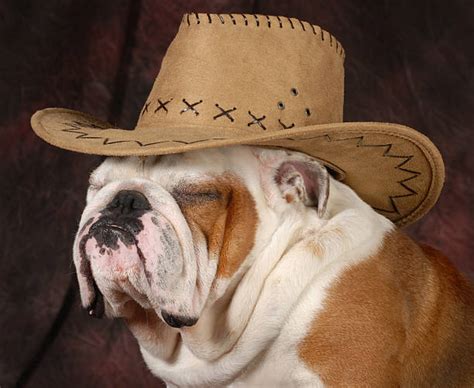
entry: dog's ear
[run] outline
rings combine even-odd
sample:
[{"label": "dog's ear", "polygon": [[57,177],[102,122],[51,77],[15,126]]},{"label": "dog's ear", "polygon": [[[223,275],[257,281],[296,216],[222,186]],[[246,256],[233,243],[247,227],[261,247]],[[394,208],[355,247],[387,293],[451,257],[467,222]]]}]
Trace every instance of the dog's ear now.
[{"label": "dog's ear", "polygon": [[299,159],[294,159],[290,158],[284,161],[278,166],[274,179],[280,190],[283,196],[288,202],[299,201],[307,206],[316,208],[319,217],[322,218],[325,214],[327,202],[329,194],[329,174],[325,167],[317,161],[308,157],[307,160]]},{"label": "dog's ear", "polygon": [[300,202],[306,206],[315,208],[319,217],[323,218],[325,214],[329,195],[330,177],[328,170],[320,161],[306,154],[289,150],[260,147],[251,147],[251,151],[258,161],[258,168],[260,172],[262,187],[269,203],[274,203],[275,197],[283,198],[289,203]]}]

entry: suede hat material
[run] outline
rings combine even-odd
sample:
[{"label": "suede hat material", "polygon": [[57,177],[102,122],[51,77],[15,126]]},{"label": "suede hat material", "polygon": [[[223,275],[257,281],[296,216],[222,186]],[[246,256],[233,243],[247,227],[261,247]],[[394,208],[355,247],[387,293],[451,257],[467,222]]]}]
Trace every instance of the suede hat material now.
[{"label": "suede hat material", "polygon": [[340,43],[329,33],[317,26],[292,18],[243,14],[195,14],[184,14],[178,33],[168,49],[151,92],[140,113],[135,130],[122,129],[84,113],[62,108],[43,109],[33,115],[31,123],[36,134],[52,145],[77,152],[112,156],[169,154],[207,148],[242,144],[286,148],[306,153],[322,161],[340,179],[351,187],[376,210],[400,226],[411,223],[423,216],[437,201],[444,182],[444,165],[439,151],[427,137],[413,129],[403,125],[371,122],[343,122],[344,72],[343,64],[345,53]]}]

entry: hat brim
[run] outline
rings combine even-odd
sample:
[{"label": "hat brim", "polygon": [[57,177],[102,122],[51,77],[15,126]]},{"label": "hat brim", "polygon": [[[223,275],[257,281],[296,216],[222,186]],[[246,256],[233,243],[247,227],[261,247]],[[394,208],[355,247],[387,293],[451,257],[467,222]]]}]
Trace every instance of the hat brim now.
[{"label": "hat brim", "polygon": [[32,116],[31,125],[37,135],[50,144],[68,150],[90,154],[112,156],[125,156],[160,155],[234,145],[250,145],[280,147],[303,152],[321,160],[332,170],[338,172],[344,182],[354,189],[363,200],[399,226],[410,224],[424,215],[438,200],[444,181],[444,165],[439,150],[426,136],[407,126],[389,123],[367,122],[349,122],[314,125],[277,131],[241,129],[193,126],[188,125],[162,128],[143,128],[132,130],[116,128],[108,123],[81,112],[59,108],[48,108],[37,112]]}]

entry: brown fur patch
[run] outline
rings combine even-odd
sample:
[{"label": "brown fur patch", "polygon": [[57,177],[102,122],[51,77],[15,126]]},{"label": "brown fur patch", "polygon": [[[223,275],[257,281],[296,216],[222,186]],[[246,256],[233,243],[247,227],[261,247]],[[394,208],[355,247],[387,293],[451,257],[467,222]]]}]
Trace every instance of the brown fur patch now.
[{"label": "brown fur patch", "polygon": [[245,186],[238,177],[229,174],[225,174],[205,183],[190,185],[182,189],[187,195],[173,193],[188,223],[195,238],[200,235],[204,236],[208,245],[209,254],[219,257],[219,261],[216,276],[224,279],[233,275],[250,252],[254,244],[258,218],[254,200]]},{"label": "brown fur patch", "polygon": [[396,231],[386,237],[383,247],[371,258],[345,271],[328,292],[324,308],[313,322],[308,334],[298,346],[299,356],[309,368],[319,375],[323,382],[330,386],[427,386],[431,387],[460,386],[474,386],[474,290],[444,256],[432,248],[419,246],[408,237]]}]

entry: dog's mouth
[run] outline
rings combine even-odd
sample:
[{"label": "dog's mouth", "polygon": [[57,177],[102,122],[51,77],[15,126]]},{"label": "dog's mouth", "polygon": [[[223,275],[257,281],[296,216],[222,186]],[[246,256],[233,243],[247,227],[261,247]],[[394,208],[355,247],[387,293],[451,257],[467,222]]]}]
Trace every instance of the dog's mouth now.
[{"label": "dog's mouth", "polygon": [[[96,238],[99,234],[106,245],[113,244],[113,241],[120,239],[136,243],[135,238],[129,227],[126,225],[110,224],[110,222],[105,222],[102,220],[92,225],[90,230]],[[92,274],[92,270],[90,272],[88,281],[92,283],[94,294],[93,301],[85,308],[89,316],[100,319],[104,316],[105,308],[104,297],[97,284]],[[102,252],[107,248],[101,247]]]},{"label": "dog's mouth", "polygon": [[[91,255],[98,257],[105,256],[121,256],[120,248],[127,247],[135,251],[140,261],[144,262],[144,258],[137,241],[136,235],[142,228],[140,219],[133,219],[133,218],[121,221],[105,216],[101,216],[96,222],[91,224],[89,230],[82,236],[79,244],[79,248],[81,260],[81,266],[80,270],[87,282],[91,297],[89,303],[85,308],[89,316],[96,318],[100,318],[104,317],[105,307],[104,297],[98,286],[91,267]],[[95,247],[90,241],[95,239]],[[93,247],[91,250],[91,243]]]}]

